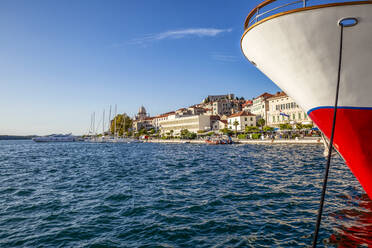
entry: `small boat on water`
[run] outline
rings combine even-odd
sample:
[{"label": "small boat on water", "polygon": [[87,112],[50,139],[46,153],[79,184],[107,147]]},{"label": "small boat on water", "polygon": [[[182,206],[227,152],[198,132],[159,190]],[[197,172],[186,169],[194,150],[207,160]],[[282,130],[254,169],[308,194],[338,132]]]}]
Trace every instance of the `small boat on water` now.
[{"label": "small boat on water", "polygon": [[226,135],[222,135],[224,136],[212,136],[205,140],[206,143],[212,145],[216,145],[231,144],[233,143],[231,137]]},{"label": "small boat on water", "polygon": [[34,142],[73,142],[78,141],[77,137],[73,136],[71,135],[73,134],[54,134],[45,136],[37,137],[36,137],[32,139]]},{"label": "small boat on water", "polygon": [[372,1],[313,1],[309,0],[297,1],[288,1],[266,0],[257,5],[248,15],[245,22],[243,35],[241,39],[241,49],[247,59],[255,66],[265,74],[300,105],[328,139],[333,140],[332,144],[342,157],[368,195],[372,200],[372,96],[372,72],[371,68],[372,56]]}]

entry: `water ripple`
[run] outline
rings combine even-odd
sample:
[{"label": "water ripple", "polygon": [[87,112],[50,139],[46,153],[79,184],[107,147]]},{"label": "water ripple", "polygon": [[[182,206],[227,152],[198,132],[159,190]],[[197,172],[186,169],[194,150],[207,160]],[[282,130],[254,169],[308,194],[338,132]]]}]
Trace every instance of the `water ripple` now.
[{"label": "water ripple", "polygon": [[[0,247],[305,247],[310,244],[317,210],[325,160],[322,156],[322,147],[315,145],[247,145],[215,146],[184,144],[89,144],[83,143],[37,144],[30,141],[0,141]],[[325,247],[352,247],[372,245],[372,204],[340,158],[334,158],[332,165],[320,238]]]}]

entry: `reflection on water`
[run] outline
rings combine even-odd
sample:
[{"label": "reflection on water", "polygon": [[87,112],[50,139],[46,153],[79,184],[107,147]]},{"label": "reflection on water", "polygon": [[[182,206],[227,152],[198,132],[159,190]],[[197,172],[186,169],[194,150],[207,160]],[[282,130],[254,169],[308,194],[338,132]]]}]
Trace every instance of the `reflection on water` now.
[{"label": "reflection on water", "polygon": [[348,200],[348,204],[350,205],[350,208],[340,210],[330,215],[333,221],[336,225],[334,232],[329,239],[329,243],[335,245],[340,248],[353,247],[372,247],[372,202],[369,198],[367,194],[363,194],[361,197],[353,196],[343,197],[344,199],[339,200]]}]

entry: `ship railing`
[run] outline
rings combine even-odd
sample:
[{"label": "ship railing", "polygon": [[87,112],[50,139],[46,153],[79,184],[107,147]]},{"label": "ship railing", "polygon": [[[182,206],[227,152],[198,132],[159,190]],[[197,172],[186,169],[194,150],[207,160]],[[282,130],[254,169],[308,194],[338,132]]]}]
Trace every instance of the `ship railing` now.
[{"label": "ship railing", "polygon": [[[283,9],[288,10],[310,7],[309,3],[314,2],[316,2],[316,5],[319,5],[319,1],[305,0],[290,1],[276,0],[266,0],[259,4],[252,10],[250,12],[247,17],[244,26],[245,31],[248,27],[249,27],[266,17],[270,16],[270,13],[275,14],[276,11],[282,11]],[[328,0],[323,0],[324,4],[336,3],[353,2],[363,2],[361,1],[352,1],[354,0],[349,1],[335,0],[334,1]],[[282,5],[274,6],[277,2],[283,3]],[[266,10],[264,10],[268,7],[272,7],[270,9]],[[371,0],[366,0],[369,1]]]}]

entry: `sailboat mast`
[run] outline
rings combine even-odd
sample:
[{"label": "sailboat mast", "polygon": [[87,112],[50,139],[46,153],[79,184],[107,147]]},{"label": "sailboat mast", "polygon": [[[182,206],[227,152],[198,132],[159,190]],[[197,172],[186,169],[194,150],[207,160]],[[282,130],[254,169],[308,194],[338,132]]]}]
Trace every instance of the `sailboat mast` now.
[{"label": "sailboat mast", "polygon": [[116,132],[116,127],[117,121],[116,116],[117,118],[116,114],[117,116],[117,106],[115,103],[115,107],[114,122],[114,137],[116,138],[117,133]]},{"label": "sailboat mast", "polygon": [[95,122],[95,112],[93,112],[93,134],[96,135]]},{"label": "sailboat mast", "polygon": [[110,137],[111,135],[111,106],[110,104],[109,115],[109,123],[108,121],[109,128],[108,126],[109,132]]},{"label": "sailboat mast", "polygon": [[123,136],[124,138],[125,128],[125,119],[126,115],[124,112],[123,117]]},{"label": "sailboat mast", "polygon": [[104,134],[105,130],[104,132],[105,126],[105,108],[103,111],[103,115],[102,130],[102,136],[104,136]]}]

